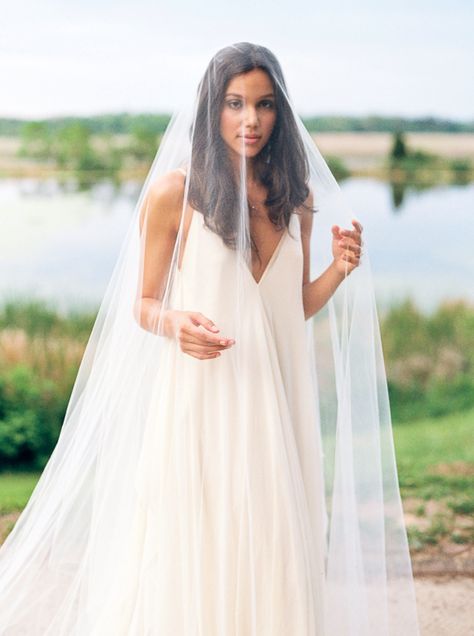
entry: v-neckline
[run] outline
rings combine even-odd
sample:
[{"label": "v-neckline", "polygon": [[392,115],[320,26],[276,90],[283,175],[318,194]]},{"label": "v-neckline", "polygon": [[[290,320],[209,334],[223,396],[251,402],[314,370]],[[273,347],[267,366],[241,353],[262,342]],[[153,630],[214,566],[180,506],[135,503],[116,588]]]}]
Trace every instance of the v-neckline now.
[{"label": "v-neckline", "polygon": [[277,257],[285,238],[288,233],[288,229],[289,228],[285,227],[282,234],[267,263],[258,281],[256,280],[250,267],[246,266],[252,279],[256,286],[259,287],[276,258]]},{"label": "v-neckline", "polygon": [[[267,264],[259,280],[256,280],[250,267],[246,264],[245,267],[249,274],[251,280],[257,288],[259,288],[282,248],[285,239],[288,234],[289,226],[286,226],[283,231],[282,235],[273,251]],[[198,210],[192,209],[191,220],[189,225],[182,259],[180,267],[178,267],[178,272],[181,273],[187,253],[187,246],[191,230],[191,227],[197,214],[201,214]]]}]

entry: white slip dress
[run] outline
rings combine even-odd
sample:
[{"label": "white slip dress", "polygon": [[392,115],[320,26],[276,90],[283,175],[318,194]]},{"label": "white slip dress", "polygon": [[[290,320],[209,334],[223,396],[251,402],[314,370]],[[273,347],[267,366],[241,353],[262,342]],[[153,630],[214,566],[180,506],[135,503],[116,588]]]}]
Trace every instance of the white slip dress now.
[{"label": "white slip dress", "polygon": [[[171,342],[159,377],[136,485],[142,501],[144,514],[138,519],[136,548],[123,571],[123,613],[118,615],[112,606],[95,634],[177,636],[324,636],[325,579],[324,568],[327,522],[324,500],[323,461],[316,397],[312,381],[302,297],[303,258],[299,218],[294,212],[258,284],[249,269],[244,279],[246,304],[239,315],[241,340],[214,359],[202,360],[186,354]],[[173,288],[173,303],[182,310],[198,311],[214,321],[223,336],[235,337],[235,254],[220,237],[205,226],[202,214],[193,210],[183,257]],[[239,346],[244,367],[236,365]],[[132,593],[129,582],[137,581]]]},{"label": "white slip dress", "polygon": [[[110,499],[111,512],[75,532],[76,517],[89,519],[88,509],[71,510],[61,522],[61,548],[50,557],[48,544],[30,555],[27,569],[17,573],[17,580],[28,601],[11,607],[0,603],[0,635],[9,636],[325,636],[325,568],[327,521],[324,493],[323,462],[317,397],[314,385],[302,296],[303,257],[299,218],[294,212],[258,284],[247,266],[236,279],[236,253],[205,225],[202,213],[193,210],[181,264],[172,285],[172,307],[199,312],[214,321],[223,336],[236,337],[236,343],[215,359],[201,360],[183,352],[176,340],[163,338],[162,354],[153,380],[136,464],[111,466],[128,492],[105,493],[104,506]],[[94,474],[83,479],[84,507],[89,505]],[[130,444],[135,436],[133,413],[122,415],[130,420]],[[236,284],[244,285],[243,294],[236,294]],[[243,298],[244,306],[236,308],[236,298]],[[125,461],[128,449],[120,449]]]}]

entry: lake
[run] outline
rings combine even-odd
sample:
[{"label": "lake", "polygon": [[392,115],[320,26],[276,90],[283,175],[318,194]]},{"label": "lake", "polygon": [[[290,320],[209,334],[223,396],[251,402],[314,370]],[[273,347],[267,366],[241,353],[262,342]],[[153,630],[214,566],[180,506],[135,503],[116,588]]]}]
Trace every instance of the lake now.
[{"label": "lake", "polygon": [[[0,204],[2,231],[0,237],[0,300],[7,297],[38,298],[53,301],[58,308],[65,310],[74,307],[97,308],[110,276],[141,188],[141,182],[124,182],[118,185],[106,181],[98,183],[87,189],[78,189],[73,181],[61,184],[55,179],[24,179],[0,178]],[[474,209],[474,184],[442,186],[419,190],[411,186],[395,194],[390,184],[372,179],[352,178],[343,182],[341,186],[363,226],[376,286],[377,305],[382,311],[394,302],[410,296],[423,311],[431,312],[441,300],[462,298],[474,301],[474,251],[472,247],[472,216]]]}]

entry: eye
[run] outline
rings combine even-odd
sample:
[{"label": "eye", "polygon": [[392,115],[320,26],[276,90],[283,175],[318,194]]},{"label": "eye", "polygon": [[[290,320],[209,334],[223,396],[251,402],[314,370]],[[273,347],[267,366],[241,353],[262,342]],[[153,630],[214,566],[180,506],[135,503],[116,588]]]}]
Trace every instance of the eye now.
[{"label": "eye", "polygon": [[241,104],[240,100],[229,100],[228,102],[227,100],[227,105],[232,109],[237,109]]},{"label": "eye", "polygon": [[263,100],[259,103],[262,105],[267,109],[270,109],[274,107],[274,104],[272,100],[270,100],[266,99],[268,100]]}]

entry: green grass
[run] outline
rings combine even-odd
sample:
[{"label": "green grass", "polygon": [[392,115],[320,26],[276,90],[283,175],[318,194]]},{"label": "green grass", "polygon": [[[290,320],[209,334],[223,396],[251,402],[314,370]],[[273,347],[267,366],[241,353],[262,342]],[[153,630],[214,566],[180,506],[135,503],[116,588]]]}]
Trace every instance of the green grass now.
[{"label": "green grass", "polygon": [[0,474],[0,514],[7,514],[24,508],[39,478],[40,473],[4,473]]},{"label": "green grass", "polygon": [[[446,540],[459,544],[474,543],[474,408],[468,411],[434,419],[427,419],[397,425],[393,427],[400,487],[402,498],[413,502],[412,512],[421,522],[425,521],[425,527],[408,526],[408,535],[411,548],[418,549]],[[0,515],[22,510],[26,504],[40,475],[36,473],[0,473]],[[435,501],[438,509],[430,512],[428,508]],[[472,518],[472,524],[465,522]]]},{"label": "green grass", "polygon": [[[394,426],[394,437],[401,490],[402,494],[421,497],[423,499],[437,499],[450,495],[461,493],[474,498],[474,409],[434,419],[426,419]],[[453,465],[452,474],[440,474],[433,470],[445,464]],[[469,475],[469,465],[471,470]]]},{"label": "green grass", "polygon": [[474,544],[474,408],[468,411],[434,419],[426,419],[393,427],[401,494],[403,500],[412,502],[411,512],[420,518],[421,525],[415,524],[409,525],[407,529],[410,547],[416,550],[446,542],[461,544]]}]

